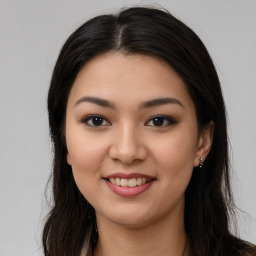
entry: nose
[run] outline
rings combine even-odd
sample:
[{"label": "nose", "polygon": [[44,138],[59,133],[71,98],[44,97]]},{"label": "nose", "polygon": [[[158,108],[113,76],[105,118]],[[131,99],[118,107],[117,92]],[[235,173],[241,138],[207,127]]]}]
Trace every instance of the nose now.
[{"label": "nose", "polygon": [[127,165],[134,163],[136,161],[141,161],[145,159],[147,155],[147,153],[145,145],[144,145],[142,136],[139,133],[138,129],[135,128],[130,126],[130,127],[126,125],[122,125],[124,126],[116,130],[113,136],[114,137],[109,152],[110,157],[114,160],[118,160],[124,164]]}]

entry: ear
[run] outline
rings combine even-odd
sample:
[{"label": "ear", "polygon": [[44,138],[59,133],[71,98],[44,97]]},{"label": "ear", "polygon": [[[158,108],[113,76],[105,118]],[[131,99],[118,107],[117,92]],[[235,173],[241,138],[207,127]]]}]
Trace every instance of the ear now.
[{"label": "ear", "polygon": [[198,141],[195,158],[194,161],[194,167],[195,167],[199,166],[201,157],[205,160],[207,156],[210,151],[212,145],[214,130],[214,123],[212,120],[209,124],[202,128],[202,129],[199,135]]},{"label": "ear", "polygon": [[67,153],[67,162],[71,167],[72,165],[72,163],[71,158],[69,153]]}]

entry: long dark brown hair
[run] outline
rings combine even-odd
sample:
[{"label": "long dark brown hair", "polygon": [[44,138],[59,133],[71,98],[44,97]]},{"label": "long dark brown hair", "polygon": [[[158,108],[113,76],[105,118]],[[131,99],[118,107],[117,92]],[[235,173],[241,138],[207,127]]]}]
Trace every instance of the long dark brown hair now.
[{"label": "long dark brown hair", "polygon": [[241,251],[248,251],[247,245],[230,233],[230,225],[233,220],[234,207],[229,179],[229,168],[228,141],[226,123],[226,113],[219,80],[211,58],[202,42],[193,31],[167,11],[151,8],[137,7],[123,10],[117,15],[102,15],[94,18],[83,24],[68,38],[61,51],[54,69],[48,96],[48,105],[50,132],[54,148],[54,155],[52,181],[53,191],[53,206],[47,217],[43,232],[43,243],[45,256],[80,256],[83,246],[87,252],[92,251],[97,242],[96,222],[94,209],[83,196],[78,189],[74,180],[71,168],[66,161],[67,150],[65,142],[65,117],[67,101],[71,87],[78,73],[87,62],[99,54],[111,51],[118,51],[124,54],[142,54],[160,58],[169,64],[184,81],[196,107],[198,127],[203,127],[213,120],[215,128],[212,148],[202,168],[194,168],[191,180],[186,191],[185,200],[185,228],[190,240],[190,252],[191,256],[243,255]]}]

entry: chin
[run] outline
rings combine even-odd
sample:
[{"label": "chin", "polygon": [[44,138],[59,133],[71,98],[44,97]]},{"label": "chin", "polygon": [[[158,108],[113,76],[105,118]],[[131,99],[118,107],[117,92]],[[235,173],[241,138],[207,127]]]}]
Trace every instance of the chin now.
[{"label": "chin", "polygon": [[128,211],[127,207],[124,211],[124,209],[115,209],[114,211],[101,215],[103,214],[97,214],[96,212],[97,218],[104,218],[111,222],[121,226],[133,228],[137,227],[141,227],[146,225],[151,222],[150,221],[151,218],[149,214],[145,210],[143,211],[139,211],[137,207],[137,209],[131,209],[131,207]]},{"label": "chin", "polygon": [[127,217],[121,218],[112,219],[113,222],[118,225],[129,228],[138,228],[146,226],[149,222],[144,218],[134,218],[134,216],[128,216],[128,219]]}]

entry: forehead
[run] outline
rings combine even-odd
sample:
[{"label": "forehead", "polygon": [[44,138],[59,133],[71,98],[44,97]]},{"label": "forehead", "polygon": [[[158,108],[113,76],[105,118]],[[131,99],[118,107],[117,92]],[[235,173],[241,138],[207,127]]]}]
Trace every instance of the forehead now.
[{"label": "forehead", "polygon": [[170,65],[163,61],[157,58],[149,56],[137,54],[133,55],[125,55],[119,52],[113,52],[100,55],[94,58],[84,65],[78,74],[72,87],[70,94],[70,100],[74,100],[84,96],[95,96],[121,102],[129,100],[130,101],[143,101],[152,98],[157,98],[166,96],[175,97],[190,104],[193,104],[192,100],[183,81]]}]

